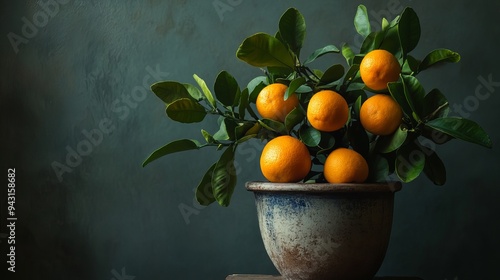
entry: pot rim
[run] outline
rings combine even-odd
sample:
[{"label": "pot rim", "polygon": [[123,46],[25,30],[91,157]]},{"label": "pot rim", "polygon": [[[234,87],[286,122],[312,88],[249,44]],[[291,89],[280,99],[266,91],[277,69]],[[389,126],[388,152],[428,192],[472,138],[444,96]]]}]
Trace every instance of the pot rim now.
[{"label": "pot rim", "polygon": [[249,181],[251,182],[246,182],[245,187],[248,191],[257,192],[298,192],[321,193],[379,193],[388,192],[393,193],[401,190],[403,184],[399,181],[393,181],[382,183],[342,183],[338,184],[324,183],[276,183],[264,181]]}]

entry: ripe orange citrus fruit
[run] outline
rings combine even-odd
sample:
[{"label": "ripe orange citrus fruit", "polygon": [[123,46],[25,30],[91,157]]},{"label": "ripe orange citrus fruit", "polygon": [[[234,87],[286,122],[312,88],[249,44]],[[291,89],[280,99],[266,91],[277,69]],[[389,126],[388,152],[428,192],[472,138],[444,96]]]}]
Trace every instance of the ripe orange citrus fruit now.
[{"label": "ripe orange citrus fruit", "polygon": [[256,106],[257,110],[262,117],[278,121],[283,122],[288,114],[299,104],[299,100],[296,94],[290,95],[287,100],[284,100],[285,93],[288,87],[286,85],[279,83],[273,83],[263,88],[257,97],[256,102]]},{"label": "ripe orange citrus fruit", "polygon": [[297,182],[305,178],[305,177],[310,171],[312,163],[310,154],[306,146],[299,140],[291,136],[286,135],[284,136],[279,136],[271,140],[264,146],[260,159],[260,168],[265,178],[271,182],[279,182],[283,183],[288,182]]},{"label": "ripe orange citrus fruit", "polygon": [[389,135],[395,132],[402,122],[403,113],[401,108],[397,102],[388,94],[375,94],[366,100],[362,105],[360,111],[360,120],[363,127],[369,132],[376,135]]},{"label": "ripe orange citrus fruit", "polygon": [[401,68],[398,61],[394,55],[386,50],[379,49],[371,51],[365,55],[360,64],[360,69],[359,69],[361,78],[367,87],[377,91],[387,89],[387,83],[398,81]]},{"label": "ripe orange citrus fruit", "polygon": [[324,165],[324,175],[326,180],[330,183],[363,183],[367,178],[369,174],[369,168],[367,162],[360,154],[353,150],[345,148],[337,148],[328,155]]},{"label": "ripe orange citrus fruit", "polygon": [[307,118],[310,123],[315,129],[326,132],[330,132],[335,131],[343,127],[347,121],[349,116],[349,108],[347,102],[341,95],[334,91],[330,90],[323,90],[314,94],[310,100],[307,109]]}]

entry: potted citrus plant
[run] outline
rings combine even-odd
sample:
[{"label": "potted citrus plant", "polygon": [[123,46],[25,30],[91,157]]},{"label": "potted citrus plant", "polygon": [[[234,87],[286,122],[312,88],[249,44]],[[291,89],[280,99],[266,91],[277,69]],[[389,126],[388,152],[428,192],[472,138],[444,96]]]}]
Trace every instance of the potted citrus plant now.
[{"label": "potted citrus plant", "polygon": [[[401,183],[410,182],[423,173],[435,184],[444,185],[446,180],[446,169],[434,148],[453,139],[459,139],[490,148],[492,143],[485,131],[474,121],[449,115],[449,104],[444,94],[437,87],[427,92],[417,77],[419,73],[442,63],[457,63],[461,56],[452,50],[440,48],[431,51],[423,58],[414,57],[411,53],[417,46],[421,34],[418,16],[413,9],[407,8],[393,20],[383,19],[380,29],[371,30],[366,7],[360,4],[355,14],[354,26],[364,39],[358,54],[345,43],[341,48],[331,45],[321,47],[304,59],[300,56],[306,33],[305,19],[297,9],[290,8],[280,17],[276,34],[257,33],[246,38],[237,49],[237,58],[264,71],[243,86],[228,71],[220,71],[211,90],[203,79],[194,74],[196,85],[174,81],[159,81],[151,86],[152,91],[165,103],[167,116],[172,120],[184,123],[202,122],[209,115],[215,116],[220,129],[212,132],[201,129],[201,140],[181,139],[170,142],[155,151],[144,161],[143,166],[161,157],[172,153],[211,147],[221,151],[220,158],[213,163],[201,178],[196,190],[196,199],[202,206],[216,202],[222,206],[228,206],[237,182],[234,161],[235,152],[244,141],[266,141],[259,160],[262,174],[270,182],[248,182],[245,187],[255,193],[259,223],[266,250],[279,272],[287,279],[372,279],[384,258],[391,230],[394,192],[401,190]],[[328,55],[342,54],[346,65],[335,64],[323,70],[311,68],[311,62]]]}]

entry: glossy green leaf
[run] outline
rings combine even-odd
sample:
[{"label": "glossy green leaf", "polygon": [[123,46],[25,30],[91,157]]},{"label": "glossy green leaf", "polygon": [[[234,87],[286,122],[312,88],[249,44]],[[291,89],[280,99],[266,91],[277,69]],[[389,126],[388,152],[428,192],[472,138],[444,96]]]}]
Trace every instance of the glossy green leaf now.
[{"label": "glossy green leaf", "polygon": [[402,13],[398,25],[398,31],[400,42],[403,52],[403,57],[415,48],[420,40],[421,32],[420,24],[419,19],[417,15],[413,9],[408,6]]},{"label": "glossy green leaf", "polygon": [[411,142],[403,146],[398,149],[395,164],[396,164],[395,169],[397,176],[404,182],[411,182],[419,176],[423,170],[425,165],[425,155],[419,147]]},{"label": "glossy green leaf", "polygon": [[207,206],[216,201],[213,193],[212,184],[212,178],[214,169],[216,165],[216,163],[214,163],[206,172],[202,179],[196,188],[195,195],[195,197],[197,201],[200,205]]},{"label": "glossy green leaf", "polygon": [[194,99],[190,94],[186,88],[184,84],[178,82],[172,81],[161,81],[163,82],[158,82],[151,85],[151,89],[155,94],[159,98],[167,105],[179,99],[183,98]]},{"label": "glossy green leaf", "polygon": [[485,131],[476,123],[474,121],[458,117],[445,117],[441,118],[437,118],[433,120],[427,122],[425,125],[434,129],[440,131],[453,137],[459,139],[483,146],[488,148],[492,148],[492,143],[489,137]]},{"label": "glossy green leaf", "polygon": [[[360,82],[362,82],[359,72],[359,64],[355,64],[351,66],[350,66],[346,73],[344,77],[343,84],[345,84],[354,82],[359,79]],[[349,90],[352,90],[350,87]]]},{"label": "glossy green leaf", "polygon": [[285,119],[285,127],[288,132],[289,132],[298,124],[303,121],[305,116],[304,115],[303,110],[298,107],[296,107],[288,114],[287,115]]},{"label": "glossy green leaf", "polygon": [[216,102],[211,92],[207,86],[205,82],[205,81],[195,74],[193,74],[193,77],[202,90],[206,98],[209,102],[209,104],[213,107],[211,108],[216,108]]},{"label": "glossy green leaf", "polygon": [[292,94],[296,94],[295,93],[298,88],[306,83],[306,81],[305,77],[299,77],[291,81],[286,91],[285,92],[284,100],[287,100]]},{"label": "glossy green leaf", "polygon": [[401,47],[399,35],[397,26],[391,26],[389,27],[383,31],[380,32],[383,33],[383,37],[378,48],[386,50],[390,52],[397,58],[401,58]]},{"label": "glossy green leaf", "polygon": [[416,77],[412,76],[402,75],[402,79],[404,87],[404,92],[406,100],[412,111],[412,115],[415,119],[415,120],[419,121],[423,110],[424,104],[425,91],[424,89]]},{"label": "glossy green leaf", "polygon": [[190,96],[194,98],[195,100],[199,101],[204,99],[204,96],[197,87],[191,84],[187,83],[183,83],[184,86],[188,92]]},{"label": "glossy green leaf", "polygon": [[212,188],[215,199],[220,205],[225,207],[229,206],[231,197],[234,191],[236,185],[237,179],[236,169],[234,163],[234,146],[232,145],[225,150],[216,164],[213,171],[211,181]]},{"label": "glossy green leaf", "polygon": [[381,28],[383,31],[387,30],[387,27],[388,29],[390,24],[386,18],[382,18],[381,24]]},{"label": "glossy green leaf", "polygon": [[406,59],[402,67],[402,73],[404,74],[411,75],[414,73],[418,73],[418,68],[420,63],[421,62],[409,54],[408,56],[407,54]]},{"label": "glossy green leaf", "polygon": [[360,50],[360,54],[365,54],[373,50],[381,48],[380,47],[380,46],[384,40],[385,32],[380,31],[378,32],[373,32],[368,35],[363,42],[361,47]]},{"label": "glossy green leaf", "polygon": [[221,71],[218,75],[215,82],[214,87],[215,94],[218,100],[224,105],[229,107],[234,105],[237,97],[240,93],[240,89],[236,80],[233,76],[226,71]]},{"label": "glossy green leaf", "polygon": [[190,123],[201,122],[205,117],[207,113],[205,108],[197,102],[190,99],[185,98],[181,98],[169,104],[166,109],[167,116],[173,120],[184,123]]},{"label": "glossy green leaf", "polygon": [[394,82],[388,83],[388,89],[391,95],[401,107],[403,112],[407,117],[411,117],[413,112],[406,98],[405,92],[405,88],[403,84],[404,83],[397,81],[399,82]]},{"label": "glossy green leaf", "polygon": [[441,145],[448,142],[453,139],[455,139],[453,137],[445,133],[438,130],[432,128],[428,126],[424,126],[421,132],[424,137],[430,140],[436,144]]},{"label": "glossy green leaf", "polygon": [[305,20],[303,16],[297,9],[293,8],[289,8],[281,17],[279,21],[279,33],[284,42],[286,42],[292,51],[298,56],[299,56],[305,37],[306,31],[306,27]]},{"label": "glossy green leaf", "polygon": [[258,95],[263,88],[267,86],[267,77],[263,76],[259,76],[254,78],[249,82],[247,86],[249,94],[249,100],[251,103],[255,103]]},{"label": "glossy green leaf", "polygon": [[434,65],[436,65],[440,63],[448,62],[453,63],[459,62],[461,57],[460,56],[457,52],[454,52],[448,49],[436,49],[427,54],[420,64],[418,68],[418,72],[422,71]]},{"label": "glossy green leaf", "polygon": [[299,131],[299,136],[302,142],[306,145],[310,147],[314,147],[318,146],[321,140],[321,132],[312,127],[308,127]]},{"label": "glossy green leaf", "polygon": [[228,128],[226,127],[226,123],[225,118],[223,118],[220,124],[219,129],[213,136],[214,139],[218,141],[223,141],[230,140],[230,137],[228,132]]},{"label": "glossy green leaf", "polygon": [[155,160],[166,155],[174,153],[179,152],[190,150],[194,150],[203,147],[198,141],[189,139],[182,139],[176,140],[171,142],[156,150],[144,161],[142,165],[143,167]]},{"label": "glossy green leaf", "polygon": [[346,60],[347,64],[350,66],[354,65],[353,64],[353,59],[355,55],[355,54],[351,48],[350,48],[348,44],[343,44],[342,47],[342,51],[341,49],[342,54]]},{"label": "glossy green leaf", "polygon": [[381,153],[388,153],[394,151],[400,147],[404,143],[407,138],[408,132],[407,130],[400,127],[391,135],[385,136],[380,136],[378,140],[377,139],[376,149]]},{"label": "glossy green leaf", "polygon": [[450,110],[448,102],[445,96],[437,89],[433,89],[427,94],[426,94],[424,98],[423,115],[426,121],[431,120],[437,118],[446,117],[449,113]]},{"label": "glossy green leaf", "polygon": [[363,5],[359,5],[357,9],[357,11],[354,18],[354,25],[356,29],[357,32],[364,37],[367,37],[371,32],[371,28],[367,10],[365,6]]},{"label": "glossy green leaf", "polygon": [[267,129],[284,135],[288,133],[287,132],[285,125],[283,123],[273,120],[264,118],[264,119],[259,120],[259,122],[263,127]]},{"label": "glossy green leaf", "polygon": [[305,64],[311,63],[312,62],[318,58],[326,54],[333,53],[339,53],[340,51],[336,46],[332,45],[327,45],[327,46],[320,48],[316,50],[308,57],[304,63]]},{"label": "glossy green leaf", "polygon": [[343,66],[339,64],[335,64],[327,69],[324,73],[320,80],[319,84],[327,84],[331,83],[340,79],[344,76],[344,68]]},{"label": "glossy green leaf", "polygon": [[245,39],[238,49],[236,55],[241,60],[255,67],[270,67],[268,66],[287,67],[293,69],[295,68],[295,61],[285,45],[276,38],[265,33],[258,33]]}]

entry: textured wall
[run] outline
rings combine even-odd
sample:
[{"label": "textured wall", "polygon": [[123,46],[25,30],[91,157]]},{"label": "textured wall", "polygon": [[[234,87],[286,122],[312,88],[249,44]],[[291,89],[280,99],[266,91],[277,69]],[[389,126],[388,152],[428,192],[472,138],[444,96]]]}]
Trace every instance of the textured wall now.
[{"label": "textured wall", "polygon": [[[3,2],[0,11],[0,53],[1,171],[6,173],[9,167],[16,168],[17,187],[16,200],[17,276],[29,276],[33,279],[127,279],[182,279],[222,279],[230,273],[276,273],[261,243],[252,195],[243,189],[244,181],[262,179],[258,167],[258,143],[247,144],[237,158],[241,172],[231,207],[224,209],[215,205],[205,208],[193,204],[193,188],[217,155],[214,151],[191,152],[171,156],[142,169],[139,164],[155,148],[177,138],[199,138],[199,127],[174,124],[165,118],[163,105],[147,90],[153,81],[169,79],[192,83],[192,74],[197,73],[211,85],[220,70],[227,69],[243,84],[259,71],[235,59],[235,51],[244,37],[259,31],[274,33],[280,15],[290,6],[296,6],[304,15],[309,26],[304,54],[330,43],[340,46],[344,42],[359,46],[352,21],[358,3],[350,1],[265,1],[235,0],[199,1],[120,1],[44,0]],[[421,57],[434,48],[443,47],[458,51],[463,56],[460,64],[444,66],[439,73],[430,71],[420,76],[427,90],[438,86],[448,97],[451,104],[464,108],[454,112],[478,121],[489,133],[495,145],[492,151],[456,140],[438,149],[448,169],[448,183],[443,187],[434,187],[424,177],[406,185],[397,196],[393,235],[380,275],[417,275],[427,279],[499,279],[500,273],[495,267],[500,259],[500,225],[496,217],[500,209],[498,128],[500,80],[497,52],[500,3],[496,0],[451,2],[442,0],[428,4],[405,0],[366,2],[373,16],[395,16],[392,12],[409,5],[420,15],[423,38],[415,54]],[[6,233],[6,187],[1,188],[0,233]],[[7,247],[6,238],[0,243],[3,274]],[[344,60],[339,56],[331,56],[328,64]],[[58,3],[43,9],[39,3]],[[474,92],[482,84],[480,99]],[[212,123],[206,123],[207,130],[215,129]]]}]

